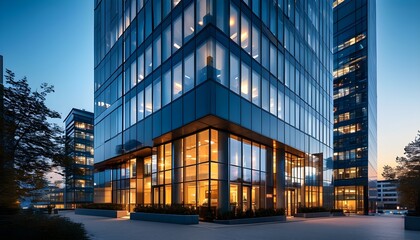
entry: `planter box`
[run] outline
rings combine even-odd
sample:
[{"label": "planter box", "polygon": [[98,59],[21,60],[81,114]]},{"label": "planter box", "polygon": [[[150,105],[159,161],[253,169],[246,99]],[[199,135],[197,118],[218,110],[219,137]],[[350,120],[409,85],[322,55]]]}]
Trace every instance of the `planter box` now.
[{"label": "planter box", "polygon": [[116,218],[120,218],[128,215],[128,212],[124,210],[111,210],[93,209],[88,209],[79,208],[75,209],[75,214],[82,215],[98,216],[105,217]]},{"label": "planter box", "polygon": [[286,216],[282,215],[284,216],[278,216],[264,217],[246,218],[239,219],[221,220],[216,220],[212,221],[215,223],[222,224],[233,224],[231,225],[238,224],[247,224],[258,223],[271,222],[286,221]]},{"label": "planter box", "polygon": [[157,222],[172,223],[189,225],[192,224],[198,224],[199,222],[199,215],[184,215],[168,214],[150,213],[137,212],[133,213],[130,213],[130,219],[133,220],[137,220],[150,221]]},{"label": "planter box", "polygon": [[405,216],[404,219],[404,228],[405,230],[409,230],[420,231],[420,217],[414,216]]},{"label": "planter box", "polygon": [[293,216],[297,217],[310,218],[327,217],[330,217],[330,212],[316,212],[312,213],[298,213]]},{"label": "planter box", "polygon": [[343,212],[334,212],[330,214],[333,216],[345,216],[347,215]]}]

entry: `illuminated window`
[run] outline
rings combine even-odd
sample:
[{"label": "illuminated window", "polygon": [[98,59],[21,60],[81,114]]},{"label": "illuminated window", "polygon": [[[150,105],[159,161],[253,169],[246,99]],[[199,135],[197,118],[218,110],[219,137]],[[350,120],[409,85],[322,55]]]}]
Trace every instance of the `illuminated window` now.
[{"label": "illuminated window", "polygon": [[237,57],[231,53],[230,58],[230,89],[234,92],[239,94],[239,67],[240,69],[239,61]]},{"label": "illuminated window", "polygon": [[232,4],[230,6],[230,17],[229,21],[230,31],[230,37],[235,43],[239,44],[239,38],[238,34],[239,30],[239,12],[237,8]]},{"label": "illuminated window", "polygon": [[260,62],[261,57],[260,56],[260,32],[258,28],[254,25],[252,27],[252,57],[259,62]]},{"label": "illuminated window", "polygon": [[173,84],[172,88],[173,92],[172,91],[173,97],[172,95],[173,101],[182,95],[182,61],[174,66],[172,71],[173,73]]},{"label": "illuminated window", "polygon": [[251,70],[249,66],[243,62],[242,61],[241,68],[241,96],[245,98],[246,99],[251,100],[250,88],[251,86]]},{"label": "illuminated window", "polygon": [[192,3],[189,7],[184,10],[184,43],[185,43],[190,39],[191,39],[194,33],[194,3]]},{"label": "illuminated window", "polygon": [[250,30],[251,30],[249,21],[242,13],[241,22],[241,47],[249,54],[251,54],[250,37]]}]

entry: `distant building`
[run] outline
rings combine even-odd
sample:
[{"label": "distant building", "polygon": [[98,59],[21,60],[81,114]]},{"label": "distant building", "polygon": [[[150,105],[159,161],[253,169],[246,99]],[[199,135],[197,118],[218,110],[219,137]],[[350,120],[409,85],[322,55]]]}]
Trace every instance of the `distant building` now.
[{"label": "distant building", "polygon": [[93,113],[83,110],[73,108],[65,120],[66,130],[66,154],[74,159],[71,169],[67,169],[65,172],[66,184],[64,191],[65,208],[75,208],[79,204],[93,202],[93,170],[94,154],[93,143],[94,139],[93,120]]},{"label": "distant building", "polygon": [[335,207],[359,214],[367,214],[375,211],[377,193],[376,192],[377,166],[377,95],[376,62],[376,0],[345,1],[338,0],[333,3],[334,29],[334,69],[333,73],[334,81],[334,173]]},{"label": "distant building", "polygon": [[381,181],[377,181],[377,192],[378,190],[377,199],[377,205],[378,209],[396,209],[400,207],[400,204],[398,188],[398,181],[396,180],[379,180]]}]

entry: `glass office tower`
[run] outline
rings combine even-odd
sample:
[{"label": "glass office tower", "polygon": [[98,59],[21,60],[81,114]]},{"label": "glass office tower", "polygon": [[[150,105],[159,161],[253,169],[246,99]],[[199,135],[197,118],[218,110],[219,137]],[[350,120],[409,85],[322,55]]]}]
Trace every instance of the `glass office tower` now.
[{"label": "glass office tower", "polygon": [[338,0],[333,3],[334,11],[334,70],[333,74],[334,80],[334,171],[335,207],[362,214],[367,214],[375,209],[377,168],[377,103],[376,70],[376,2],[372,0],[366,0],[350,1]]},{"label": "glass office tower", "polygon": [[93,175],[94,153],[93,142],[94,144],[94,137],[93,124],[94,116],[92,112],[90,112],[73,108],[65,119],[66,133],[66,154],[74,159],[74,160],[70,168],[65,170],[65,177],[66,181],[65,188],[63,192],[64,198],[64,208],[74,208],[84,203],[93,203]]},{"label": "glass office tower", "polygon": [[125,203],[130,211],[135,204],[160,205],[180,204],[196,208],[226,211],[234,209],[286,208],[288,214],[293,214],[299,206],[320,206],[333,207],[332,166],[333,101],[332,96],[332,1],[258,0],[195,0],[152,0],[97,0],[95,4],[95,202]]}]

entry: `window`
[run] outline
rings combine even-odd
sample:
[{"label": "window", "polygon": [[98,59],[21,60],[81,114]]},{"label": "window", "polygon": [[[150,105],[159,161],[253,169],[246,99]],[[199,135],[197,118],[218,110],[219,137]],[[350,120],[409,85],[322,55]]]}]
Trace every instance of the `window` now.
[{"label": "window", "polygon": [[[184,139],[185,153],[185,164],[187,165],[191,165],[196,163],[196,134],[189,136]],[[195,171],[194,174],[195,176]]]},{"label": "window", "polygon": [[152,86],[151,84],[147,86],[145,90],[145,117],[149,116],[152,112]]},{"label": "window", "polygon": [[185,43],[190,39],[191,39],[194,33],[194,3],[192,3],[189,7],[185,9],[184,14],[184,43]]},{"label": "window", "polygon": [[250,88],[251,78],[251,71],[249,66],[243,62],[242,61],[241,68],[241,96],[248,100],[251,100]]},{"label": "window", "polygon": [[244,14],[242,14],[241,19],[241,47],[249,54],[251,54],[250,38],[250,30],[251,30],[249,21],[247,17],[246,18]]},{"label": "window", "polygon": [[131,98],[130,103],[130,126],[134,125],[136,122],[136,114],[137,116],[136,111],[137,111],[136,100],[136,96],[134,95],[135,96]]},{"label": "window", "polygon": [[163,74],[162,79],[162,106],[164,106],[169,103],[171,102],[171,70],[169,70]]},{"label": "window", "polygon": [[278,95],[276,86],[270,84],[270,113],[274,115],[278,114],[277,113],[277,95]]},{"label": "window", "polygon": [[235,43],[239,44],[239,39],[238,35],[239,29],[239,13],[237,7],[235,7],[232,3],[230,6],[230,17],[229,21],[230,29],[230,37]]},{"label": "window", "polygon": [[147,77],[152,71],[152,45],[151,45],[146,49],[145,56],[145,73]]},{"label": "window", "polygon": [[144,70],[144,54],[142,54],[138,57],[137,62],[137,70],[138,68],[137,77],[137,82],[141,82],[144,78],[145,75]]},{"label": "window", "polygon": [[137,96],[137,117],[138,121],[142,120],[144,117],[144,92],[143,90],[139,92]]},{"label": "window", "polygon": [[132,88],[137,84],[137,80],[136,65],[136,61],[134,61],[131,63],[130,72],[130,76],[131,88]]},{"label": "window", "polygon": [[253,71],[252,76],[252,101],[255,105],[260,106],[260,86],[261,78],[259,74],[257,72]]},{"label": "window", "polygon": [[284,119],[284,113],[283,108],[284,96],[283,92],[279,91],[281,90],[279,88],[278,95],[278,103],[277,108],[278,118],[283,119]]},{"label": "window", "polygon": [[189,91],[190,90],[194,87],[195,78],[194,77],[194,52],[192,53],[184,59],[184,93]]},{"label": "window", "polygon": [[231,165],[241,166],[242,159],[241,148],[241,142],[239,138],[233,136],[229,138],[230,154],[229,158],[231,159],[229,160]]},{"label": "window", "polygon": [[277,48],[272,44],[270,44],[270,71],[273,75],[277,77],[277,61],[276,63],[277,57]]},{"label": "window", "polygon": [[154,40],[153,45],[153,69],[156,69],[159,65],[160,67],[161,61],[161,38],[160,36]]},{"label": "window", "polygon": [[197,26],[199,32],[207,23],[206,21],[207,9],[207,0],[198,0],[197,3]]},{"label": "window", "polygon": [[182,95],[182,63],[180,62],[173,67],[173,100],[174,100]]},{"label": "window", "polygon": [[154,28],[156,28],[158,26],[161,20],[162,12],[161,13],[162,7],[162,0],[153,0],[153,10]]},{"label": "window", "polygon": [[262,88],[261,94],[262,100],[262,108],[267,111],[269,111],[269,90],[269,83],[267,79],[263,78],[262,79],[262,84],[261,88]]},{"label": "window", "polygon": [[251,142],[246,140],[243,140],[243,167],[246,168],[251,168]]},{"label": "window", "polygon": [[159,78],[155,80],[153,84],[153,113],[161,108],[161,82],[160,78]]},{"label": "window", "polygon": [[216,76],[216,80],[220,83],[225,86],[228,86],[228,57],[227,50],[224,46],[217,42],[216,43],[216,64],[215,62],[216,67],[215,71]]},{"label": "window", "polygon": [[180,15],[176,20],[174,20],[172,29],[173,35],[172,53],[176,52],[176,51],[182,47],[182,19]]},{"label": "window", "polygon": [[163,62],[167,60],[170,57],[171,53],[171,27],[169,26],[163,31],[162,36],[162,60]]},{"label": "window", "polygon": [[204,81],[208,79],[207,72],[207,66],[209,61],[213,63],[212,48],[212,40],[210,40],[205,43],[204,43],[199,47],[197,49],[196,62],[197,66],[196,67],[197,81],[197,85]]},{"label": "window", "polygon": [[262,65],[267,69],[269,69],[269,40],[263,34],[262,37],[262,50],[261,52],[265,54],[262,54]]},{"label": "window", "polygon": [[234,92],[238,94],[239,94],[239,61],[237,57],[235,55],[231,54],[230,57],[230,89]]},{"label": "window", "polygon": [[252,56],[255,60],[259,62],[261,61],[260,52],[260,32],[258,28],[254,25],[252,27]]}]

